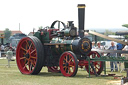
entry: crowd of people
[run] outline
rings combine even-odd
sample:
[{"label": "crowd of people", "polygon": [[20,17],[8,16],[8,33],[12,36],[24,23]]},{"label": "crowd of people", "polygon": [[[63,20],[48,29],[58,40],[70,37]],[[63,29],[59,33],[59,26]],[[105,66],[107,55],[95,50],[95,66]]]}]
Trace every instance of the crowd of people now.
[{"label": "crowd of people", "polygon": [[0,43],[0,57],[5,56],[7,55],[7,51],[11,51],[10,50],[14,52],[16,50],[14,48],[10,46],[6,46]]},{"label": "crowd of people", "polygon": [[[123,44],[118,43],[115,45],[114,41],[111,41],[111,46],[106,50],[124,50],[128,51],[128,45],[124,46]],[[116,71],[118,71],[118,67],[117,64],[121,65],[120,64],[122,63],[115,61],[110,61],[110,66],[111,72]],[[100,49],[101,50],[106,48],[103,46],[102,47],[100,42],[96,42],[98,43],[96,45],[95,42],[92,42],[92,48],[95,49]],[[112,52],[114,53],[108,53],[107,56],[112,57],[121,57],[121,53],[116,53]],[[101,55],[104,55],[102,52]],[[128,56],[127,53],[126,55]]]}]

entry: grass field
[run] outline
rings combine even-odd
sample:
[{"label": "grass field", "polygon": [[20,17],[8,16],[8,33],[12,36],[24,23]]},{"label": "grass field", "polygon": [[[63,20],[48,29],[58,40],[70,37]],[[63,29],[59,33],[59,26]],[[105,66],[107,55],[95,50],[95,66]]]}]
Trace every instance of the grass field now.
[{"label": "grass field", "polygon": [[[0,85],[120,85],[120,81],[122,80],[117,79],[113,79],[115,78],[111,76],[105,77],[97,76],[99,77],[93,76],[90,77],[92,78],[87,78],[88,74],[84,69],[80,69],[79,67],[79,69],[76,76],[74,77],[65,77],[60,73],[51,73],[47,72],[47,68],[45,67],[43,67],[40,73],[41,74],[35,75],[25,75],[21,74],[17,67],[16,62],[14,61],[11,62],[11,68],[9,68],[5,65],[7,65],[7,60],[3,59],[0,59]],[[122,73],[118,72],[109,72],[110,69],[108,69],[107,74],[110,73],[114,73],[118,75],[122,75],[125,76],[126,74],[127,73],[123,71]],[[109,67],[109,63],[107,63],[107,67]],[[103,72],[102,73],[103,75]]]}]

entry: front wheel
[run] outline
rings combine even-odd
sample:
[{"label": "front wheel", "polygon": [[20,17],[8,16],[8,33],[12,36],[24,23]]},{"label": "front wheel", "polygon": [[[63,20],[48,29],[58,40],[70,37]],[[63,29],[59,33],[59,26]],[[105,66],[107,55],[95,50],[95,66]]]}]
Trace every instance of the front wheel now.
[{"label": "front wheel", "polygon": [[72,77],[76,75],[78,68],[78,63],[76,55],[72,52],[68,51],[66,52],[65,52],[61,55],[59,63],[61,73],[65,76],[68,77]]}]

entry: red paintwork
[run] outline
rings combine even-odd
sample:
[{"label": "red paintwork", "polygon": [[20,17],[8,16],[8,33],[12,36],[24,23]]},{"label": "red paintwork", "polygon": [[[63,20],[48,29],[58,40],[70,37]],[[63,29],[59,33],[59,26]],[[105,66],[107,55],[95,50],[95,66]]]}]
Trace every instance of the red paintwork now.
[{"label": "red paintwork", "polygon": [[82,68],[86,65],[88,65],[88,61],[84,60],[79,60],[78,64],[80,67],[81,68]]},{"label": "red paintwork", "polygon": [[47,67],[49,72],[59,73],[60,72],[60,68],[57,66],[53,66],[51,67]]},{"label": "red paintwork", "polygon": [[52,31],[58,31],[60,29],[48,29],[49,35],[49,39],[52,39],[54,36],[51,35]]},{"label": "red paintwork", "polygon": [[[19,43],[17,47],[16,54],[16,59],[17,65],[19,69],[21,72],[21,73],[26,74],[31,74],[33,72],[36,65],[37,59],[37,52],[35,46],[33,42],[30,38],[26,37],[27,38],[23,38]],[[23,57],[27,54],[29,54],[29,58]],[[30,43],[31,42],[31,44],[27,44]]]},{"label": "red paintwork", "polygon": [[[91,61],[89,62],[93,62],[94,68],[95,68],[97,73],[98,73],[103,69],[102,66],[102,64],[103,66],[102,61]],[[95,51],[92,51],[87,55],[91,57],[89,58],[93,57],[91,58],[95,58],[97,54],[97,57],[100,57],[100,54],[99,53]],[[85,66],[85,67],[87,71],[88,72],[89,72],[88,65],[87,63]],[[93,76],[94,72],[93,70],[92,70],[90,70],[90,74],[92,74]],[[87,62],[88,62],[88,61],[87,60]]]},{"label": "red paintwork", "polygon": [[[66,53],[62,54],[62,56],[61,56],[59,64],[61,72],[64,76],[70,77],[70,76],[74,75],[74,74],[76,67],[75,68],[76,65],[75,60],[72,54],[68,52],[64,52]],[[68,66],[65,66],[67,62]],[[68,57],[69,56],[71,57]],[[67,59],[68,58],[70,59]]]}]

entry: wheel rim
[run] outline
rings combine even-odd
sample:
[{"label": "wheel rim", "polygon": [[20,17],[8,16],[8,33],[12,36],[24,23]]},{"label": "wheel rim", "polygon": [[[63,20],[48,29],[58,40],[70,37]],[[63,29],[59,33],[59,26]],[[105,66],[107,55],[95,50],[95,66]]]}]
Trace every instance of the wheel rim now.
[{"label": "wheel rim", "polygon": [[32,40],[28,37],[27,37],[23,39],[19,42],[16,53],[16,58],[18,67],[21,72],[21,73],[26,74],[30,74],[34,71],[37,61],[37,51],[35,46]]},{"label": "wheel rim", "polygon": [[59,66],[51,66],[53,67],[48,67],[48,71],[56,73],[60,73],[60,69]]},{"label": "wheel rim", "polygon": [[71,76],[75,76],[77,72],[78,68],[78,63],[76,58],[77,57],[72,54],[73,53],[68,52],[66,52],[62,54],[60,60],[59,64],[60,66],[61,73],[65,76],[70,77]]},{"label": "wheel rim", "polygon": [[[93,63],[94,69],[95,69],[97,74],[100,75],[101,71],[102,73],[103,67],[103,62],[101,61],[90,61]],[[91,58],[100,57],[100,54],[98,52],[92,51],[87,55]],[[94,75],[94,72],[92,68],[90,68],[90,74]],[[86,64],[85,67],[87,71],[88,73],[89,71],[88,64]]]}]

